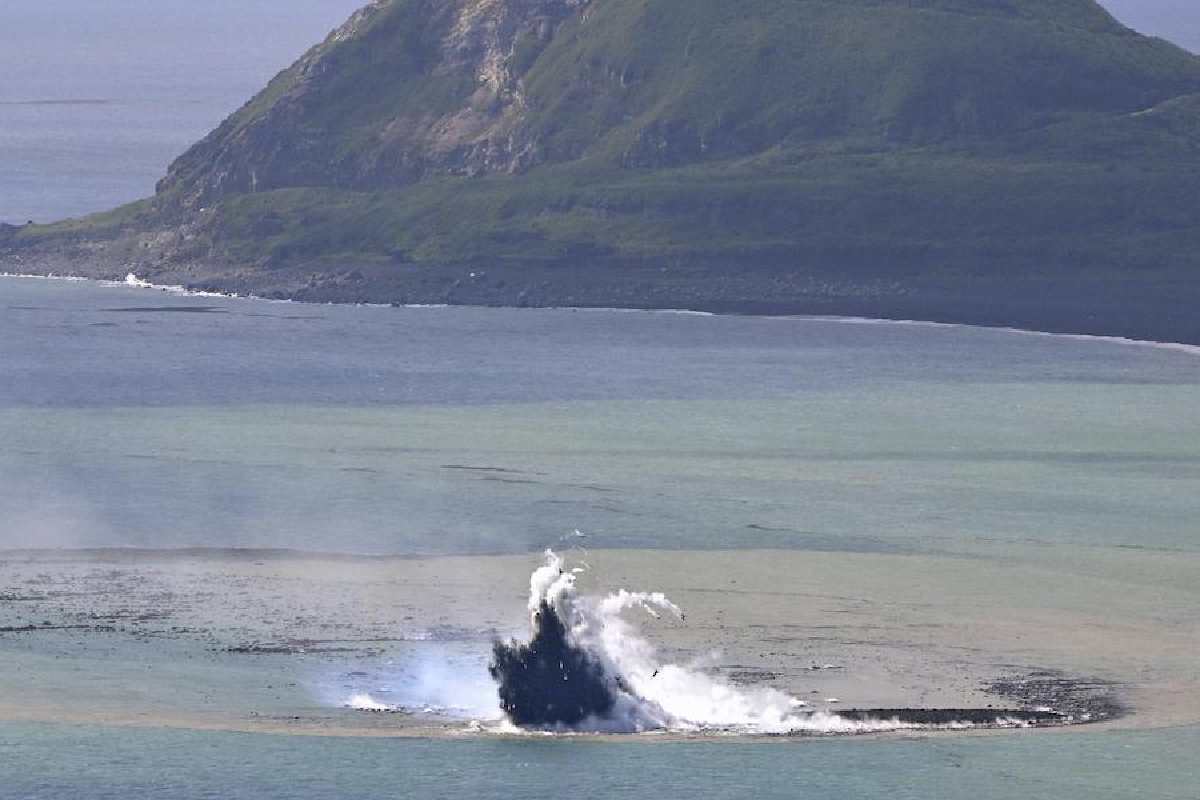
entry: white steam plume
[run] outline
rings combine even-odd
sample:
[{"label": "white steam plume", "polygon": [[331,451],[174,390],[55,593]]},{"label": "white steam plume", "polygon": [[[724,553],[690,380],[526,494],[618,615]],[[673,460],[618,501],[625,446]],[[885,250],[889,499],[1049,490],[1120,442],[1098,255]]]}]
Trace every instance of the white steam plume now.
[{"label": "white steam plume", "polygon": [[597,599],[577,594],[575,572],[564,568],[563,558],[547,550],[544,563],[531,575],[529,608],[534,615],[545,601],[566,625],[571,643],[592,655],[611,676],[618,677],[629,691],[620,693],[615,707],[606,720],[587,719],[580,729],[612,731],[640,731],[658,729],[689,731],[723,729],[747,733],[859,733],[917,727],[897,720],[853,720],[823,711],[805,711],[802,702],[774,689],[745,689],[691,667],[662,662],[654,648],[621,613],[637,607],[656,615],[660,610],[683,620],[683,612],[662,593],[619,591]]}]

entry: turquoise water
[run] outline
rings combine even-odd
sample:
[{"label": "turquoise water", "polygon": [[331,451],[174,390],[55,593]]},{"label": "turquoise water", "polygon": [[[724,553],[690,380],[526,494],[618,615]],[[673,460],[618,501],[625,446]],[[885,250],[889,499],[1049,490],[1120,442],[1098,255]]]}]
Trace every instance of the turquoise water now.
[{"label": "turquoise water", "polygon": [[182,800],[197,798],[335,798],[424,797],[549,799],[566,797],[611,798],[805,798],[809,800],[886,797],[898,800],[937,798],[1096,800],[1194,800],[1200,775],[1194,757],[1200,750],[1200,729],[1121,734],[1015,735],[899,741],[820,741],[755,744],[721,743],[625,743],[548,740],[450,741],[331,739],[133,729],[71,728],[43,725],[0,725],[0,797],[33,800],[81,796],[97,798],[170,797]]},{"label": "turquoise water", "polygon": [[196,297],[92,284],[0,279],[0,439],[0,546],[247,546],[378,553],[484,553],[537,551],[579,527],[600,547],[717,548],[785,547],[858,551],[975,552],[994,545],[1075,544],[1195,550],[1200,501],[1200,356],[1193,352],[979,329],[604,311],[331,307]]},{"label": "turquoise water", "polygon": [[[1043,543],[1111,547],[1117,573],[1127,547],[1197,551],[1200,474],[1197,356],[1192,353],[979,330],[604,312],[332,308],[172,296],[92,285],[0,279],[0,546],[233,545],[381,552],[522,552],[546,546],[578,526],[599,546],[804,549],[958,553],[1026,557]],[[928,798],[1194,799],[1200,730],[757,744],[516,740],[429,741],[322,738],[0,722],[0,798],[344,798],[391,797]],[[359,0],[153,0],[6,0],[0,14],[0,222],[51,221],[147,196],[169,162],[359,4]],[[162,642],[148,658],[140,641],[64,646],[0,637],[1,656],[39,673],[39,687],[68,675],[99,706],[124,704],[131,694],[168,692],[179,709],[204,709],[218,690],[226,703],[274,707],[263,676],[275,663],[189,660]],[[1195,43],[1182,17],[1161,3],[1112,4],[1130,20]],[[149,665],[169,675],[150,686],[142,676]]]},{"label": "turquoise water", "polygon": [[[82,282],[0,280],[0,547],[245,546],[398,554],[528,552],[556,543],[577,527],[589,533],[588,546],[711,549],[778,547],[812,550],[958,554],[986,560],[1038,562],[1071,581],[1069,546],[1081,546],[1131,587],[1154,582],[1124,560],[1133,548],[1196,552],[1200,501],[1200,357],[1194,351],[966,328],[604,311],[333,307],[196,297]],[[23,724],[0,722],[0,798],[402,797],[759,797],[1194,798],[1200,730],[776,743],[585,742],[532,739],[384,740]],[[178,709],[205,709],[213,687],[246,677],[232,697],[272,708],[263,664],[212,658],[163,665],[172,648],[113,638],[108,656],[67,632],[62,654],[50,638],[0,639],[6,659],[39,672],[39,692],[64,679],[101,709],[132,692],[166,693],[173,680],[136,678],[157,663],[167,675],[195,675],[171,695]],[[88,653],[105,661],[104,680],[89,690]],[[1018,603],[1021,586],[993,588]],[[216,660],[233,666],[211,676],[203,672]]]}]

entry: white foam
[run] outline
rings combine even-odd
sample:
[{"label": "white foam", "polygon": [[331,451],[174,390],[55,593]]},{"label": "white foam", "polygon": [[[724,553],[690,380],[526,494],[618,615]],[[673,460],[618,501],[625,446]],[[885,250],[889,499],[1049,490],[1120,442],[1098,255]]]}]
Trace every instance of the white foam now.
[{"label": "white foam", "polygon": [[13,278],[56,281],[78,282],[91,280],[85,277],[65,275],[58,275],[53,273],[43,274],[28,274],[22,273],[0,272],[0,278]]},{"label": "white foam", "polygon": [[565,568],[562,557],[547,550],[544,563],[530,577],[529,612],[537,612],[543,602],[549,604],[567,627],[571,643],[590,652],[610,675],[618,676],[630,691],[622,693],[616,708],[604,719],[588,719],[575,731],[622,732],[661,730],[684,732],[717,731],[750,734],[837,734],[893,731],[924,727],[894,719],[847,719],[826,711],[808,711],[805,702],[772,688],[746,689],[692,666],[663,662],[653,647],[621,613],[639,608],[652,613],[665,612],[682,621],[684,612],[660,592],[631,592],[624,589],[598,599],[577,594],[575,573]]},{"label": "white foam", "polygon": [[252,295],[243,296],[230,293],[214,292],[190,289],[181,285],[157,284],[141,279],[135,273],[131,272],[126,275],[123,281],[108,281],[104,280],[98,281],[99,285],[118,287],[144,289],[157,291],[175,295],[194,297],[213,297],[263,300]]},{"label": "white foam", "polygon": [[1145,347],[1186,353],[1190,355],[1200,355],[1200,345],[1137,339],[1118,336],[1058,333],[1003,326],[986,326],[918,320],[873,318],[850,316],[775,316],[770,319],[791,320],[806,322],[824,322],[857,325],[881,325],[908,326],[939,329],[993,331],[1013,335],[1032,336],[1090,343],[1113,344],[1123,346]]},{"label": "white foam", "polygon": [[[1012,327],[988,326],[920,320],[823,315],[764,315],[747,317],[748,319],[799,322],[820,322],[857,325],[888,326],[909,326],[940,329],[958,329],[992,331],[1013,335],[1045,337],[1083,342],[1157,349],[1200,356],[1200,345],[1103,335],[1056,333]],[[147,289],[185,296],[230,298],[279,303],[299,302],[288,299],[265,298],[257,295],[197,290],[178,285],[152,283],[129,273],[123,281],[99,280],[95,283],[106,286]],[[563,306],[519,310],[554,310],[716,317],[723,315],[712,312],[684,309],[651,309]],[[76,276],[49,274],[44,275],[0,272],[0,278],[15,278],[72,281],[87,281],[92,279]],[[398,305],[399,308],[417,310],[440,310],[458,307],[443,303],[413,303]],[[374,308],[387,308],[393,305],[385,303],[348,304]],[[333,303],[312,303],[316,305],[333,305]]]},{"label": "white foam", "polygon": [[181,296],[256,300],[268,302],[294,302],[290,300],[278,300],[251,295],[242,295],[230,292],[218,292],[190,289],[181,285],[157,284],[141,279],[134,273],[128,273],[123,280],[94,279],[86,277],[51,273],[45,274],[33,274],[0,272],[0,278],[8,278],[74,282],[90,282],[102,287],[111,288],[130,288],[150,290]]},{"label": "white foam", "polygon": [[352,695],[344,704],[344,707],[355,710],[379,712],[380,711],[392,711],[393,707],[379,702],[373,698],[370,694],[364,693]]},{"label": "white foam", "polygon": [[[772,688],[746,688],[709,673],[704,659],[687,664],[665,662],[654,647],[624,615],[635,609],[685,622],[684,612],[662,593],[621,590],[602,596],[579,595],[576,585],[577,571],[568,568],[560,555],[548,550],[542,564],[531,573],[528,606],[531,616],[548,603],[566,627],[569,643],[586,651],[621,685],[616,706],[602,718],[592,717],[575,726],[530,730],[519,730],[503,717],[494,685],[479,661],[456,659],[447,652],[427,652],[372,677],[372,686],[355,687],[350,697],[339,702],[342,707],[367,712],[418,712],[471,721],[464,732],[519,735],[665,732],[670,733],[726,735],[829,735],[921,730],[961,730],[979,726],[968,722],[921,724],[893,718],[849,718],[811,706],[808,702]],[[999,716],[987,727],[1029,727],[1027,720]],[[831,696],[825,702],[832,705],[842,701]]]}]

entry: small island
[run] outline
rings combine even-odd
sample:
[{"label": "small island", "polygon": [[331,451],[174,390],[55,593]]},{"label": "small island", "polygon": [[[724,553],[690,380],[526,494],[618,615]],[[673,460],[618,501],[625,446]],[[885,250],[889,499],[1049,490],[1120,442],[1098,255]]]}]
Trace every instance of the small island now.
[{"label": "small island", "polygon": [[731,313],[847,315],[916,319],[1200,343],[1196,252],[1200,251],[1200,58],[1165,41],[1135,34],[1091,0],[827,2],[691,0],[685,13],[667,0],[377,0],[360,11],[172,164],[153,197],[104,214],[47,225],[0,226],[0,272],[120,278],[131,272],[151,282],[308,301],[679,308]]}]

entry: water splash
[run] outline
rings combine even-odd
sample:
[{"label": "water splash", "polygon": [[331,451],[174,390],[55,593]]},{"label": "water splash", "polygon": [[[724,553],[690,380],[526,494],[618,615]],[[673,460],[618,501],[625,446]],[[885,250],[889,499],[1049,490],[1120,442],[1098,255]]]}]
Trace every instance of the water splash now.
[{"label": "water splash", "polygon": [[720,731],[757,734],[852,733],[895,730],[918,727],[895,719],[849,719],[835,713],[806,709],[804,702],[775,689],[744,689],[692,666],[662,662],[655,648],[622,614],[630,609],[641,609],[656,617],[666,613],[683,623],[685,614],[661,592],[620,591],[598,598],[581,595],[576,590],[577,571],[565,569],[562,557],[548,550],[543,565],[531,574],[529,604],[533,631],[529,643],[496,642],[490,672],[498,683],[502,709],[513,723],[525,727],[576,731],[623,732],[666,730],[683,732]]},{"label": "water splash", "polygon": [[364,711],[389,711],[394,710],[394,707],[380,702],[367,693],[360,693],[352,696],[344,703],[344,707],[355,710]]}]

